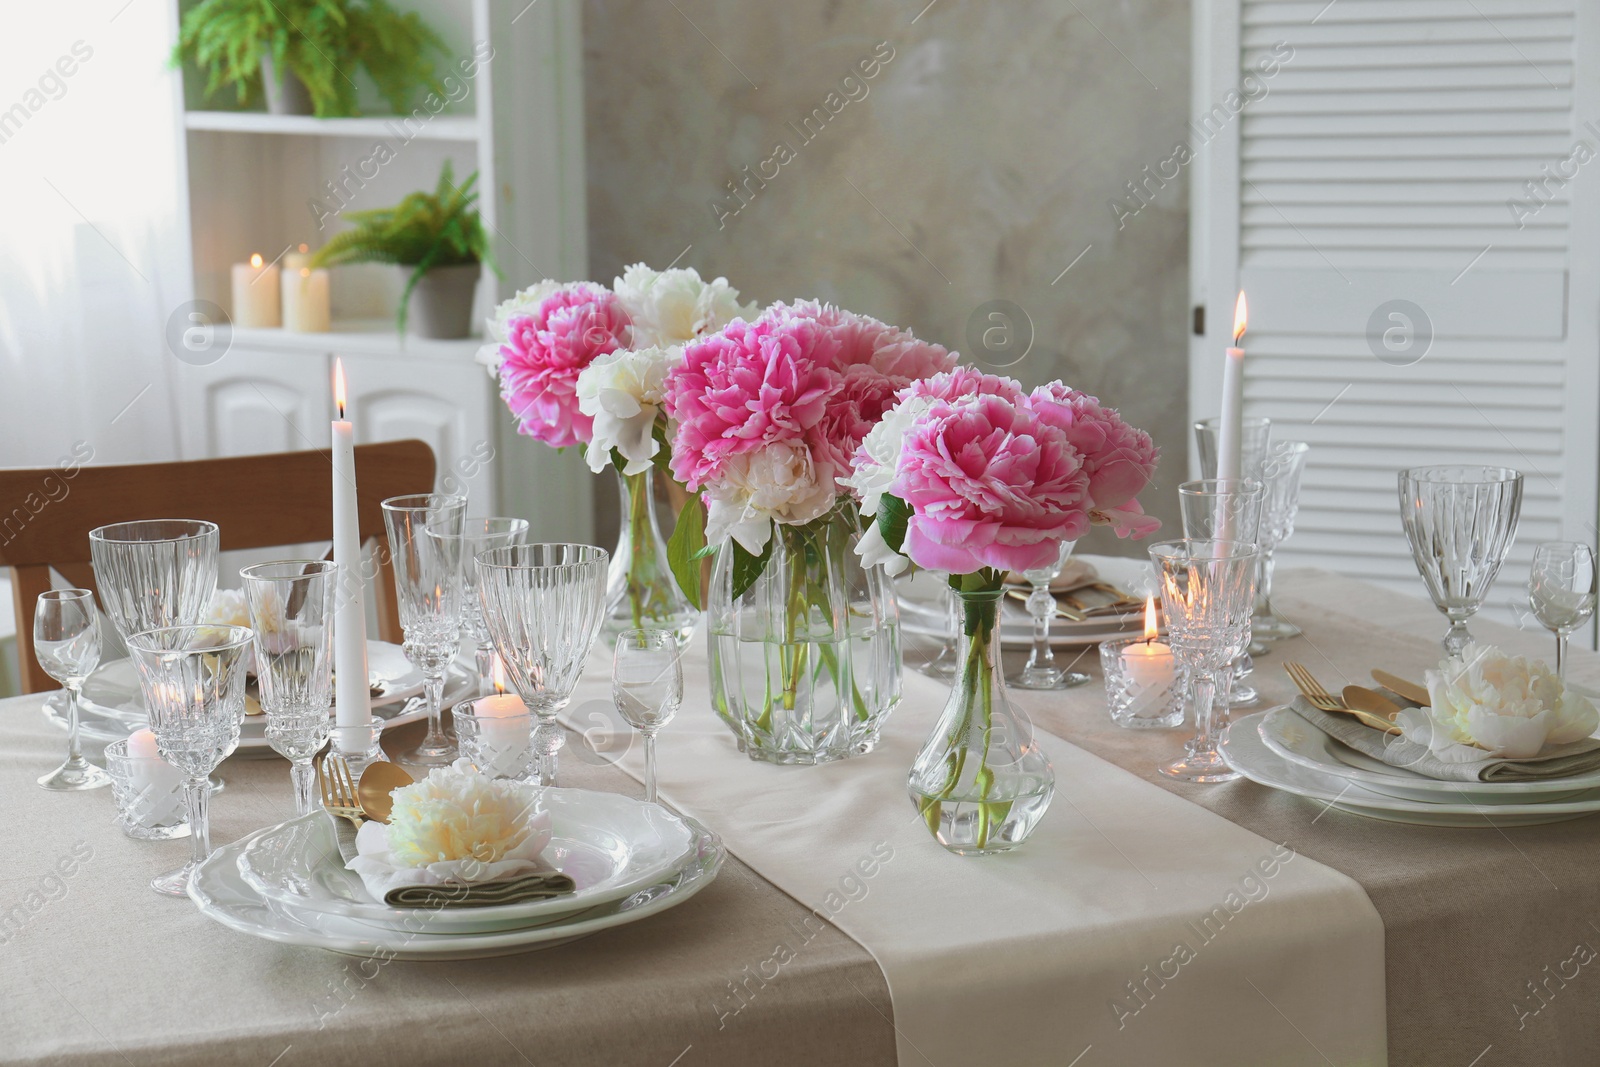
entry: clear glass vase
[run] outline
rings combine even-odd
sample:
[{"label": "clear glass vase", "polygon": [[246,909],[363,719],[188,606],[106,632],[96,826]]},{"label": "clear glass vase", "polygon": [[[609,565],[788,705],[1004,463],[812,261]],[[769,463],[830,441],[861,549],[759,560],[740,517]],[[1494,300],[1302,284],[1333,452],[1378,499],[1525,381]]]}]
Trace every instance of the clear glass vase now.
[{"label": "clear glass vase", "polygon": [[618,474],[622,509],[622,522],[617,546],[611,557],[607,579],[607,611],[603,629],[609,641],[625,630],[646,628],[666,630],[677,633],[680,643],[687,642],[699,617],[680,589],[669,565],[666,543],[658,524],[655,499],[655,472],[653,468],[637,475]]},{"label": "clear glass vase", "polygon": [[1028,715],[1009,701],[1001,662],[997,622],[1003,589],[997,588],[957,592],[963,621],[956,679],[935,731],[918,754],[908,778],[908,791],[933,836],[946,849],[959,855],[983,855],[1007,851],[1023,843],[1051,803],[1055,779],[1051,762],[1036,743]]},{"label": "clear glass vase", "polygon": [[845,503],[826,516],[801,526],[774,524],[770,556],[761,574],[739,598],[733,598],[734,554],[730,543],[718,551],[709,593],[710,668],[714,708],[736,735],[740,749],[753,759],[785,764],[816,764],[869,752],[876,744],[885,720],[900,701],[902,664],[898,612],[892,585],[879,568],[864,569],[854,551],[860,521],[854,503]]}]

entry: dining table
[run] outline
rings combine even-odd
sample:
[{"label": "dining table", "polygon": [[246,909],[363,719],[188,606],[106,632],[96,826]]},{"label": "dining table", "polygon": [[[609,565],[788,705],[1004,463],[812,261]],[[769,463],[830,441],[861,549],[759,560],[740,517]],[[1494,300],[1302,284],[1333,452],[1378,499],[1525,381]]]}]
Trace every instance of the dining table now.
[{"label": "dining table", "polygon": [[[782,766],[748,760],[711,707],[703,633],[686,651],[684,708],[659,736],[660,799],[718,833],[730,854],[716,880],[692,899],[640,921],[536,952],[451,962],[352,957],[246,937],[147,887],[151,877],[181,862],[189,843],[132,841],[116,825],[109,791],[46,793],[32,781],[59,760],[65,739],[35,694],[0,701],[0,786],[6,799],[0,896],[0,1064],[337,1065],[377,1064],[850,1065],[1411,1065],[1594,1064],[1600,1038],[1600,876],[1600,826],[1591,817],[1540,825],[1455,827],[1388,823],[1242,779],[1210,785],[1160,775],[1193,728],[1128,730],[1111,721],[1094,647],[1057,652],[1092,681],[1061,691],[1011,690],[1058,776],[1053,804],[1025,846],[1004,855],[960,858],[938,847],[906,792],[906,770],[936,722],[949,685],[907,667],[900,702],[873,752],[821,766]],[[1254,658],[1260,702],[1234,718],[1293,699],[1283,663],[1298,660],[1335,690],[1379,667],[1416,679],[1439,662],[1444,619],[1426,600],[1318,569],[1284,569],[1275,584],[1274,608],[1304,630]],[[598,648],[564,713],[558,784],[640,794],[643,749],[611,707],[608,654]],[[227,788],[210,804],[214,845],[294,815],[286,762],[234,756],[218,770]],[[1551,635],[1475,618],[1473,633],[1510,651],[1550,659]],[[1600,686],[1600,654],[1573,651],[1568,677]],[[387,731],[384,746],[398,753],[417,741],[419,723]]]}]

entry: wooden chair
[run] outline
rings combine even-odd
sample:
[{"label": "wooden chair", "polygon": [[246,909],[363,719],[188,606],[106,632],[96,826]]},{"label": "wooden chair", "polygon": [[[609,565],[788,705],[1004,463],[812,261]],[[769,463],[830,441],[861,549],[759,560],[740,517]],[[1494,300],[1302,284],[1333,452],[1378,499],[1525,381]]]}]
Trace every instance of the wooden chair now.
[{"label": "wooden chair", "polygon": [[[31,636],[37,596],[51,587],[51,566],[76,586],[95,590],[88,534],[94,528],[115,522],[159,518],[192,518],[213,521],[220,527],[220,550],[249,549],[332,540],[331,458],[322,450],[167,463],[0,470],[0,565],[12,567],[21,689],[27,694],[56,686],[34,657]],[[434,491],[435,459],[429,446],[418,439],[357,446],[355,453],[361,543],[385,536],[381,501],[393,496]],[[374,552],[378,565],[375,595],[380,639],[397,643],[402,639],[389,554]]]}]

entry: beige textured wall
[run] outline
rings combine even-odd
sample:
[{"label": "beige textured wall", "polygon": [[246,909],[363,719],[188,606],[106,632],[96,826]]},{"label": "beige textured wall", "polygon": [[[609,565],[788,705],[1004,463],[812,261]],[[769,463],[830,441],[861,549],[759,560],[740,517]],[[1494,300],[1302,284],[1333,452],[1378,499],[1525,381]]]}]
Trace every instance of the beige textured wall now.
[{"label": "beige textured wall", "polygon": [[[1153,434],[1163,450],[1162,471],[1145,504],[1176,530],[1175,487],[1186,471],[1187,185],[1182,175],[1136,212],[1126,184],[1169,157],[1188,120],[1189,16],[1187,0],[934,0],[850,3],[843,0],[589,0],[584,11],[590,275],[608,281],[628,262],[692,265],[708,276],[722,274],[754,300],[819,297],[894,323],[995,367],[1014,363],[1026,329],[1013,312],[1011,342],[984,305],[1003,300],[1023,309],[1032,325],[1032,349],[1006,370],[1031,385],[1056,377],[1097,395]],[[1098,530],[1083,547],[1091,551],[1139,551]],[[1120,196],[1127,206],[1120,219],[1109,203]]]}]

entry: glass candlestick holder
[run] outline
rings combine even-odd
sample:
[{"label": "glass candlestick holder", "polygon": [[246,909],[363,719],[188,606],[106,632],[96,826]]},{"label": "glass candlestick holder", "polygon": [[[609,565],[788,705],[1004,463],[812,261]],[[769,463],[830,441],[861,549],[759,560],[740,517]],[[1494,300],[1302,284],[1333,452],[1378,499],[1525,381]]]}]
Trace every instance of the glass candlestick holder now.
[{"label": "glass candlestick holder", "polygon": [[1098,646],[1110,716],[1117,725],[1131,729],[1169,729],[1181,726],[1185,717],[1184,682],[1182,669],[1168,645],[1141,637],[1105,642]]}]

